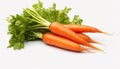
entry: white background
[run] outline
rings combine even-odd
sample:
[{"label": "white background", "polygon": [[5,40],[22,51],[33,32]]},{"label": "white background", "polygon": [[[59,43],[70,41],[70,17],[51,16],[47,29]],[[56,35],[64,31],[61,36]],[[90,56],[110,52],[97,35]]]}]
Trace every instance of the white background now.
[{"label": "white background", "polygon": [[95,45],[98,47],[104,50],[106,53],[97,52],[93,54],[89,53],[76,53],[68,51],[63,50],[49,46],[45,44],[41,41],[37,41],[29,42],[25,43],[25,48],[21,50],[17,51],[15,51],[12,49],[5,48],[8,46],[9,37],[10,38],[8,34],[7,36],[7,30],[8,24],[5,19],[11,14],[21,13],[22,9],[26,7],[31,7],[32,4],[37,3],[38,0],[0,0],[0,69],[120,69],[120,29],[120,9],[119,0],[42,0],[42,3],[43,1],[45,7],[47,7],[51,5],[54,1],[57,5],[57,8],[60,9],[64,8],[66,6],[73,8],[69,15],[72,17],[70,18],[72,18],[74,14],[79,14],[82,19],[84,20],[83,24],[87,25],[94,26],[102,30],[113,34],[112,36],[109,36],[101,34],[89,34],[93,39],[103,43],[105,44],[105,46],[99,45]]}]

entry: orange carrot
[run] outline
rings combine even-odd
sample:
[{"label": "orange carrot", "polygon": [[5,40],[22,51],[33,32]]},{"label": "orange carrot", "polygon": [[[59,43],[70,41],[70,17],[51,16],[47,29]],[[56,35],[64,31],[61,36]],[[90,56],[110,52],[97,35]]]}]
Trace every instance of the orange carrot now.
[{"label": "orange carrot", "polygon": [[90,44],[86,41],[80,38],[76,33],[69,29],[65,27],[61,24],[57,22],[55,22],[51,24],[49,28],[52,33],[59,35],[68,39],[73,40],[73,41],[81,44],[92,48],[97,50],[101,51],[103,51],[98,48]]},{"label": "orange carrot", "polygon": [[73,25],[70,24],[68,25],[63,25],[66,27],[70,29],[75,32],[79,33],[83,32],[87,32],[98,33],[103,33],[109,35],[109,34],[98,29],[94,27],[83,25],[75,25],[71,24]]},{"label": "orange carrot", "polygon": [[81,51],[86,51],[90,52],[90,51],[82,47],[78,44],[74,42],[59,36],[51,33],[45,33],[42,37],[43,41],[47,44],[52,45],[56,47],[58,47],[64,49],[78,52]]}]

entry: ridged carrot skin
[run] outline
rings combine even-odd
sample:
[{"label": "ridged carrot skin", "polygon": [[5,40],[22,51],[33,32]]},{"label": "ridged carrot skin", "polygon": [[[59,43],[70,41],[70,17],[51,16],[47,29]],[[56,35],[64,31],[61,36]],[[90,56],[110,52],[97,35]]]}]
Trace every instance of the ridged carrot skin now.
[{"label": "ridged carrot skin", "polygon": [[83,25],[77,25],[70,24],[66,25],[63,25],[66,27],[77,33],[86,32],[97,33],[101,33],[108,34],[104,32],[103,32],[100,30],[94,27]]},{"label": "ridged carrot skin", "polygon": [[49,27],[49,28],[51,32],[60,36],[64,37],[73,41],[81,44],[92,48],[97,50],[101,51],[103,51],[98,48],[90,44],[86,41],[82,39],[77,35],[79,34],[77,34],[71,30],[65,27],[61,24],[57,22],[52,23]]},{"label": "ridged carrot skin", "polygon": [[88,50],[82,47],[78,44],[74,42],[59,36],[51,33],[45,33],[42,37],[43,41],[47,44],[52,45],[56,47],[58,47],[64,49],[73,51],[77,52],[82,51],[86,51],[90,52]]}]

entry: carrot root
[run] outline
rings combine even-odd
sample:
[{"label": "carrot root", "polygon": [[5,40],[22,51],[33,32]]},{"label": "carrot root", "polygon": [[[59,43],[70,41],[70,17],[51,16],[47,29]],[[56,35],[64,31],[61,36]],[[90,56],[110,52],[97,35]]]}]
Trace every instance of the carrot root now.
[{"label": "carrot root", "polygon": [[111,35],[113,34],[109,34],[98,29],[97,28],[85,25],[63,25],[67,28],[68,28],[77,33],[85,32],[98,33],[102,33],[110,36]]},{"label": "carrot root", "polygon": [[113,35],[102,31],[99,32],[107,35],[110,36],[111,36]]},{"label": "carrot root", "polygon": [[93,53],[93,52],[87,49],[83,48],[83,51],[91,53]]},{"label": "carrot root", "polygon": [[90,44],[88,47],[92,48],[99,51],[104,52],[104,51]]},{"label": "carrot root", "polygon": [[104,44],[93,40],[90,42],[102,45],[104,45]]}]

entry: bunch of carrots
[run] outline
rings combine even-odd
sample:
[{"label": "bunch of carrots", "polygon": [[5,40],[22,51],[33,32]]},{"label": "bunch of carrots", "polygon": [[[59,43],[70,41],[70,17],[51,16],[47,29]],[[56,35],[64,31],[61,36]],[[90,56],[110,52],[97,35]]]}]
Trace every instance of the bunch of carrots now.
[{"label": "bunch of carrots", "polygon": [[[39,32],[34,32],[34,33],[36,36],[37,37],[43,40],[46,44],[50,45],[64,49],[77,52],[83,51],[92,52],[84,47],[85,46],[86,46],[93,49],[100,51],[102,51],[102,52],[104,51],[96,47],[89,43],[99,43],[93,40],[88,36],[86,34],[82,34],[85,32],[96,33],[101,33],[108,34],[104,32],[103,32],[100,30],[94,27],[84,25],[74,24],[62,24],[58,22],[53,22],[51,23],[46,20],[39,15],[38,14],[36,11],[32,10],[27,8],[26,10],[25,8],[25,12],[31,16],[34,21],[40,24],[39,28],[45,29],[43,28],[50,30],[50,32],[45,32],[44,34]],[[84,46],[81,46],[82,45]]]},{"label": "bunch of carrots", "polygon": [[54,3],[52,7],[47,8],[47,9],[43,7],[43,3],[39,1],[38,4],[36,4],[32,5],[32,9],[28,8],[27,8],[23,10],[22,14],[11,15],[11,18],[8,19],[9,24],[8,29],[8,33],[11,34],[11,37],[9,41],[9,45],[8,48],[13,48],[15,50],[19,50],[23,48],[24,48],[24,42],[27,41],[33,41],[38,39],[42,39],[46,44],[57,47],[63,49],[72,51],[77,52],[93,52],[89,49],[97,50],[102,52],[104,51],[100,49],[91,44],[91,43],[95,43],[102,44],[91,39],[88,35],[84,34],[84,33],[88,32],[89,33],[99,33],[108,34],[94,27],[83,25],[81,25],[82,21],[83,21],[78,15],[74,15],[74,19],[73,17],[72,22],[69,18],[68,13],[71,9],[66,7],[65,8],[61,10],[57,10],[56,8],[56,4]]},{"label": "bunch of carrots", "polygon": [[88,50],[82,46],[79,45],[83,45],[89,47],[93,49],[98,50],[103,52],[104,51],[90,44],[91,43],[99,43],[93,40],[88,36],[85,34],[82,33],[87,32],[92,32],[92,33],[96,32],[101,33],[105,33],[101,31],[96,28],[88,26],[80,25],[61,25],[63,24],[56,22],[54,22],[50,24],[49,28],[51,32],[48,32],[44,34],[36,33],[36,34],[40,39],[41,37],[43,41],[47,44],[58,47],[64,49],[73,51],[77,52],[81,51],[85,51],[92,52]]}]

